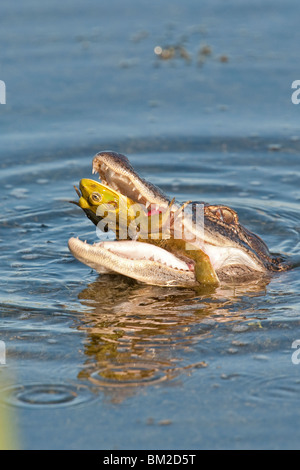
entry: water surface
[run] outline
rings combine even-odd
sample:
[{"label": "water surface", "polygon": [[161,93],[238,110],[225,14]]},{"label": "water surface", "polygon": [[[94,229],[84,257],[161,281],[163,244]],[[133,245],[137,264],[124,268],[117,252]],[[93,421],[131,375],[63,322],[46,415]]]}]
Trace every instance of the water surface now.
[{"label": "water surface", "polygon": [[[300,365],[292,362],[292,343],[300,337],[299,295],[300,277],[298,268],[254,284],[198,290],[147,286],[121,276],[100,275],[73,259],[66,246],[71,235],[93,242],[97,237],[95,229],[79,208],[68,202],[77,197],[73,188],[82,177],[91,177],[91,164],[94,153],[108,148],[126,154],[138,172],[180,201],[192,199],[229,205],[238,212],[241,222],[264,239],[272,251],[299,255],[299,149],[299,109],[290,102],[290,83],[297,78],[297,2],[253,2],[242,7],[240,2],[190,2],[184,5],[178,2],[132,2],[127,5],[91,2],[88,9],[83,2],[41,4],[32,0],[18,3],[18,16],[10,3],[2,7],[0,78],[7,83],[7,104],[0,106],[1,133],[0,170],[2,209],[0,217],[0,315],[0,338],[6,345],[6,364],[0,365],[1,409],[8,415],[18,440],[13,445],[28,449],[54,448],[133,449],[261,448],[298,448]],[[170,59],[164,61],[153,52],[156,46],[176,51]]]}]

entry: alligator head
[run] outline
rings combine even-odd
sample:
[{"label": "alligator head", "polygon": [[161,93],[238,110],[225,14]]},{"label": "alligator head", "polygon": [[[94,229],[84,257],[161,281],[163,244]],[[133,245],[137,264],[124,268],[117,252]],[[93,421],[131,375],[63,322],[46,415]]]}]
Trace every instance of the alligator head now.
[{"label": "alligator head", "polygon": [[78,260],[100,272],[112,271],[148,284],[168,286],[197,286],[231,281],[244,282],[272,271],[279,271],[287,268],[281,256],[271,254],[262,239],[245,228],[239,222],[237,213],[229,207],[221,205],[211,205],[201,202],[187,202],[182,205],[170,200],[161,190],[138,175],[125,156],[114,152],[99,152],[93,159],[93,173],[99,173],[101,184],[93,180],[81,179],[80,188],[77,192],[80,198],[78,204],[86,214],[102,231],[113,230],[116,236],[116,241],[101,241],[91,245],[76,238],[71,238],[68,244],[70,251]]}]

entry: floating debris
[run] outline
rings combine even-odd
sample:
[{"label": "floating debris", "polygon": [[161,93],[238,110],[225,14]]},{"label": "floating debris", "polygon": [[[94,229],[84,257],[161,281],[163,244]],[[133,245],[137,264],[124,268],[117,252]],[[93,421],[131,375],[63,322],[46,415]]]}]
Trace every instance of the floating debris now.
[{"label": "floating debris", "polygon": [[184,59],[188,62],[192,60],[191,59],[190,55],[184,47],[180,46],[179,49],[179,53],[180,57]]},{"label": "floating debris", "polygon": [[229,57],[226,55],[222,55],[219,57],[219,61],[223,63],[227,63],[229,61]]},{"label": "floating debris", "polygon": [[[206,61],[209,56],[212,56],[213,52],[211,45],[205,44],[199,49],[198,53],[197,64],[201,66]],[[229,62],[228,61],[229,59],[227,55],[224,54],[219,57],[219,61],[223,63]]]},{"label": "floating debris", "polygon": [[161,46],[157,46],[154,48],[154,52],[160,59],[164,60],[168,60],[174,57],[175,55],[175,49],[173,46],[162,48]]},{"label": "floating debris", "polygon": [[206,44],[201,47],[199,51],[199,55],[208,56],[212,54],[212,50],[211,46],[210,46]]},{"label": "floating debris", "polygon": [[172,424],[172,420],[168,419],[165,419],[160,421],[159,420],[158,425],[165,426]]},{"label": "floating debris", "polygon": [[154,48],[154,52],[160,59],[165,60],[169,60],[175,58],[182,58],[188,62],[191,61],[191,57],[187,50],[183,46],[179,46],[175,45],[176,46],[168,46],[164,47],[160,46],[157,46]]}]

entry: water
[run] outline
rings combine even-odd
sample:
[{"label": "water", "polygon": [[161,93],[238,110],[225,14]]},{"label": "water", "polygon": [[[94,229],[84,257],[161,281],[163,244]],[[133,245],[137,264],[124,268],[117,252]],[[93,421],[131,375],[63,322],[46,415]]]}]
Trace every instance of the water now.
[{"label": "water", "polygon": [[[88,2],[42,3],[30,1],[1,4],[1,38],[0,79],[6,81],[6,105],[0,105],[1,144],[0,151],[2,211],[0,217],[1,283],[0,298],[1,314],[0,339],[5,344],[5,364],[0,364],[1,412],[13,430],[13,446],[28,449],[114,449],[299,448],[300,364],[291,343],[300,338],[299,298],[300,274],[297,268],[257,284],[204,290],[165,288],[142,285],[121,276],[101,276],[73,259],[66,246],[71,235],[95,242],[95,229],[79,208],[67,202],[77,197],[72,187],[83,177],[91,177],[91,159],[99,150],[110,149],[125,153],[139,173],[179,200],[202,200],[229,205],[237,211],[241,222],[264,239],[273,251],[299,255],[299,149],[299,108],[291,103],[291,84],[297,77],[299,4],[295,1],[242,4],[236,1],[170,2]],[[153,53],[156,45],[173,57],[164,60]]]}]

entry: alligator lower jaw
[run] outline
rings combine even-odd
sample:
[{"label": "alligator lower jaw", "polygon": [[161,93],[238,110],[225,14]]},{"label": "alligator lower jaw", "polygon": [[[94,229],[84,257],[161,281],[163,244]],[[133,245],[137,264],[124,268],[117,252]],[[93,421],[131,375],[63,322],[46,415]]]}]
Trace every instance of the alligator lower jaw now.
[{"label": "alligator lower jaw", "polygon": [[99,272],[108,271],[112,271],[135,279],[146,284],[166,286],[180,286],[185,287],[199,285],[196,279],[194,269],[194,264],[185,262],[163,249],[143,242],[129,241],[101,242],[91,245],[76,238],[71,238],[68,243],[69,249],[75,258]]}]

